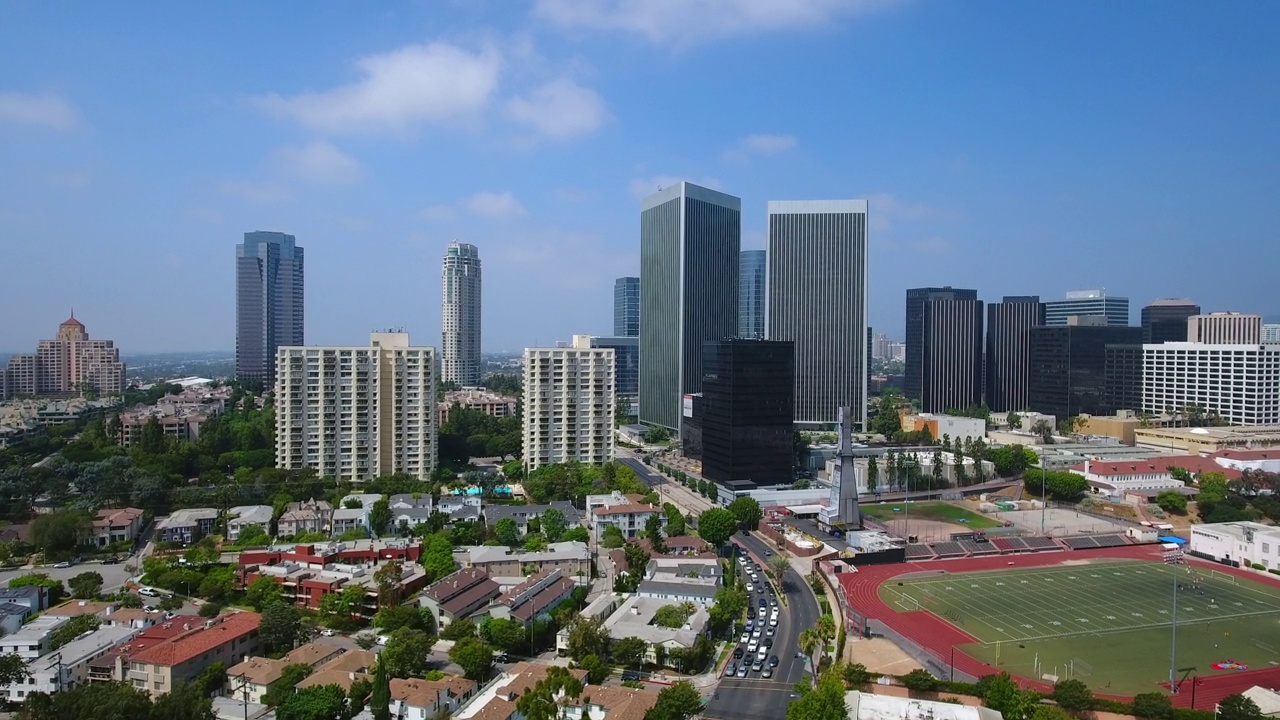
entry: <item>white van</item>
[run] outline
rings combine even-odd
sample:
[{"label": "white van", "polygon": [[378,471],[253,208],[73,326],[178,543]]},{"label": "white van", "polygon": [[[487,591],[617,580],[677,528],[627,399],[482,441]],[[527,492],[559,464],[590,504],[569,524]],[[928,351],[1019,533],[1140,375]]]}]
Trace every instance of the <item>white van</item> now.
[{"label": "white van", "polygon": [[158,597],[160,594],[155,590],[149,587],[144,587],[139,589],[138,594],[142,596],[149,597]]}]

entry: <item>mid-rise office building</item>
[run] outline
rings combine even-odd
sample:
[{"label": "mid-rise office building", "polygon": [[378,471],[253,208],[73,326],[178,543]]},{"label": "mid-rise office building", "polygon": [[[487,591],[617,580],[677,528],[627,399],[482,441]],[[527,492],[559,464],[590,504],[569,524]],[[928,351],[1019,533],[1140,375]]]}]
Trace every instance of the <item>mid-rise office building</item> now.
[{"label": "mid-rise office building", "polygon": [[1147,344],[1167,342],[1187,342],[1188,318],[1201,313],[1200,307],[1188,299],[1176,299],[1168,298],[1155,300],[1141,310],[1141,323],[1143,330],[1143,342]]},{"label": "mid-rise office building", "polygon": [[1143,349],[1142,410],[1150,414],[1181,413],[1190,408],[1197,408],[1206,415],[1216,414],[1232,425],[1280,425],[1280,345],[1244,344],[1211,344],[1186,342],[1145,345]]},{"label": "mid-rise office building", "polygon": [[613,349],[615,353],[615,393],[620,398],[626,397],[634,406],[638,401],[639,383],[639,337],[591,337],[591,347]]},{"label": "mid-rise office building", "polygon": [[740,252],[739,275],[739,314],[738,333],[739,337],[762,339],[765,335],[766,299],[765,295],[766,283],[766,250],[749,250]]},{"label": "mid-rise office building", "polygon": [[703,343],[734,336],[738,327],[738,281],[741,202],[739,198],[682,181],[648,196],[641,204],[640,422],[679,431],[683,395],[701,392]]},{"label": "mid-rise office building", "polygon": [[1007,296],[999,303],[987,304],[985,395],[987,404],[993,412],[1026,410],[1029,400],[1030,334],[1032,327],[1043,325],[1045,309],[1038,296]]},{"label": "mid-rise office building", "polygon": [[1187,322],[1187,342],[1209,344],[1262,344],[1262,319],[1260,315],[1254,315],[1229,312],[1221,312],[1191,316]]},{"label": "mid-rise office building", "polygon": [[[1104,317],[1069,318],[1069,325],[1036,327],[1031,330],[1029,410],[1062,419],[1082,414],[1097,415],[1112,415],[1118,408],[1107,406],[1107,347],[1141,345],[1142,328],[1107,325]],[[1114,397],[1126,396],[1133,391],[1113,385],[1109,392]],[[1113,366],[1112,383],[1119,381],[1126,375]],[[1120,356],[1112,355],[1113,362],[1121,361]]]},{"label": "mid-rise office building", "polygon": [[476,245],[454,241],[449,244],[442,262],[442,312],[441,379],[446,382],[452,382],[465,387],[479,385],[482,376],[481,343],[481,262]]},{"label": "mid-rise office building", "polygon": [[1064,300],[1045,300],[1045,324],[1051,326],[1067,326],[1069,317],[1086,317],[1097,316],[1105,318],[1107,326],[1129,326],[1129,298],[1108,295],[1104,289],[1068,291]]},{"label": "mid-rise office building", "polygon": [[904,393],[908,399],[921,400],[925,373],[924,354],[925,303],[932,300],[945,301],[977,301],[977,291],[969,289],[956,289],[949,286],[908,289],[906,293],[905,349],[905,364]]},{"label": "mid-rise office building", "polygon": [[237,245],[236,334],[236,375],[239,379],[258,383],[269,388],[275,381],[275,364],[278,347],[303,345],[304,341],[304,250],[292,235],[276,232],[245,232],[243,242]]},{"label": "mid-rise office building", "polygon": [[65,396],[91,394],[116,397],[124,392],[126,369],[112,340],[91,340],[85,326],[73,316],[61,323],[54,339],[39,340],[35,354],[18,354],[10,357],[4,370],[0,372],[0,398],[32,396]]},{"label": "mid-rise office building", "polygon": [[614,323],[613,336],[618,337],[639,337],[640,319],[640,277],[622,277],[615,280],[614,291]]},{"label": "mid-rise office building", "polygon": [[284,469],[313,468],[319,476],[358,483],[383,475],[402,473],[426,480],[435,468],[437,453],[437,360],[435,348],[411,346],[408,332],[372,332],[369,346],[337,347],[285,346],[278,350],[275,410],[277,466]]},{"label": "mid-rise office building", "polygon": [[524,353],[523,457],[527,473],[543,465],[570,462],[602,464],[613,460],[615,448],[614,422],[615,400],[615,351],[610,348],[592,348],[591,336],[576,335],[569,347],[527,348]]},{"label": "mid-rise office building", "polygon": [[1113,413],[1123,410],[1139,410],[1142,406],[1142,375],[1144,359],[1143,345],[1139,344],[1117,344],[1108,344],[1104,350],[1104,378],[1103,405]]},{"label": "mid-rise office building", "polygon": [[851,423],[865,428],[868,363],[867,281],[868,205],[866,200],[806,200],[768,202],[768,265],[766,338],[795,344],[795,421],[801,425],[831,427],[838,423],[841,407],[851,408]]},{"label": "mid-rise office building", "polygon": [[707,343],[703,354],[705,366],[702,399],[702,473],[705,478],[736,490],[791,482],[793,478],[794,437],[793,422],[795,350],[791,341],[728,339]]}]

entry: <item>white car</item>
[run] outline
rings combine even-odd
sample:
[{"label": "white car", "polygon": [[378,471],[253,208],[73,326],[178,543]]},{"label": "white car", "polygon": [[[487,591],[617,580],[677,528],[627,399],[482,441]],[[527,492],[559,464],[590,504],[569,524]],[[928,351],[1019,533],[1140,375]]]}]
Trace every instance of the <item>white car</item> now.
[{"label": "white car", "polygon": [[753,586],[750,582],[745,585],[745,589],[747,593],[752,593],[754,590]]},{"label": "white car", "polygon": [[320,631],[320,635],[327,637],[332,637],[336,634],[333,629],[325,628]]},{"label": "white car", "polygon": [[758,649],[758,640],[752,639],[747,647],[747,652],[750,654],[756,653]]},{"label": "white car", "polygon": [[769,623],[770,627],[776,627],[778,624],[778,618],[779,617],[775,616],[770,619]]},{"label": "white car", "polygon": [[741,636],[740,642],[744,643],[748,642],[751,638],[750,631],[744,631]]},{"label": "white car", "polygon": [[761,628],[756,628],[752,633],[752,639],[758,641],[761,637],[763,633]]}]

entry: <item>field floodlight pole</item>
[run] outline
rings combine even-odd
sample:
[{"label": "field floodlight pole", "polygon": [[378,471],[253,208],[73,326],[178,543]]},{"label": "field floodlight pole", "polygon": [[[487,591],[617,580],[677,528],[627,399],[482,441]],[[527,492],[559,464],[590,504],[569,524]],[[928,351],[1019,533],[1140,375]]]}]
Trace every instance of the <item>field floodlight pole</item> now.
[{"label": "field floodlight pole", "polygon": [[1045,534],[1045,529],[1047,505],[1046,482],[1046,473],[1044,465],[1044,461],[1042,458],[1042,494],[1041,498],[1042,504],[1041,532],[1042,536]]},{"label": "field floodlight pole", "polygon": [[1176,681],[1177,655],[1177,605],[1178,583],[1178,565],[1182,560],[1180,550],[1169,554],[1169,561],[1172,571],[1172,613],[1171,636],[1171,661],[1169,674],[1170,694],[1178,694],[1178,689]]}]

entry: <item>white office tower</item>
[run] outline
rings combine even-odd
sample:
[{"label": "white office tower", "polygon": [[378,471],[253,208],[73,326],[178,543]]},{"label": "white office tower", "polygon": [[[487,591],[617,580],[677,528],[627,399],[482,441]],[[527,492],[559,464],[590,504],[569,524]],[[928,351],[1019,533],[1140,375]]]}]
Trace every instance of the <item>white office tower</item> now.
[{"label": "white office tower", "polygon": [[1194,408],[1206,416],[1218,415],[1231,425],[1280,425],[1280,345],[1182,343],[1168,342],[1143,345],[1142,400],[1143,410],[1154,415],[1165,413],[1185,413]]},{"label": "white office tower", "polygon": [[438,378],[435,348],[410,346],[408,332],[373,332],[368,347],[334,347],[288,346],[278,348],[276,392],[276,442],[277,466],[284,469],[313,468],[319,476],[358,483],[383,475],[403,473],[427,480],[436,465],[437,437],[435,400]]},{"label": "white office tower", "polygon": [[613,460],[615,448],[614,423],[615,401],[615,349],[592,347],[590,335],[575,335],[570,347],[528,348],[524,351],[523,386],[524,390],[523,453],[527,473],[545,464],[574,461],[586,464],[602,464]]},{"label": "white office tower", "polygon": [[465,387],[478,386],[482,376],[481,351],[481,263],[476,245],[454,242],[449,243],[442,265],[442,379]]}]

